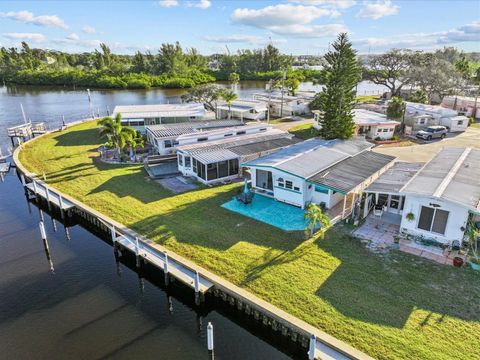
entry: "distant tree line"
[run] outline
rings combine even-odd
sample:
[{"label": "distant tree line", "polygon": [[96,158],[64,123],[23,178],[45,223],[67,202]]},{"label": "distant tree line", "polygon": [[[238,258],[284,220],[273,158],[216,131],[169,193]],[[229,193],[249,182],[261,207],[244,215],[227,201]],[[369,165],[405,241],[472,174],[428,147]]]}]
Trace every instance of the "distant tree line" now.
[{"label": "distant tree line", "polygon": [[[311,70],[291,70],[292,57],[281,54],[279,50],[272,45],[256,50],[241,50],[232,55],[203,56],[194,48],[183,49],[179,43],[162,45],[157,53],[139,51],[132,55],[115,55],[108,46],[104,44],[94,51],[76,54],[53,50],[31,48],[27,43],[23,41],[21,49],[0,47],[0,78],[7,83],[31,85],[51,85],[108,88],[148,88],[152,87],[175,88],[188,88],[220,80],[232,81],[247,80],[268,80],[281,78],[284,68],[287,72],[287,78],[294,78],[300,81],[310,80],[319,82],[321,73]],[[208,62],[216,62],[217,68],[211,69]]]},{"label": "distant tree line", "polygon": [[393,49],[383,54],[370,56],[364,60],[363,77],[377,84],[386,86],[393,96],[402,96],[402,91],[411,88],[416,89],[411,94],[411,101],[418,100],[422,102],[431,102],[433,96],[443,97],[447,95],[461,94],[480,83],[480,63],[476,54],[465,54],[452,47],[446,47],[431,53],[402,49]]}]

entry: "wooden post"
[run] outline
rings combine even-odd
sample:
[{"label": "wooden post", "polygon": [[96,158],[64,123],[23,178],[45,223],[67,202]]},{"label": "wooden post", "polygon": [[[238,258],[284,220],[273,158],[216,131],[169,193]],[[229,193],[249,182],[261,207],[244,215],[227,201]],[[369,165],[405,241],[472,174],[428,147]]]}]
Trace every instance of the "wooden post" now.
[{"label": "wooden post", "polygon": [[344,198],[343,206],[342,215],[342,219],[344,219],[345,213],[346,201],[347,195],[345,195]]},{"label": "wooden post", "polygon": [[33,190],[36,196],[38,194],[37,185],[35,180],[33,180]]},{"label": "wooden post", "polygon": [[62,194],[58,194],[59,204],[59,206],[61,214],[62,220],[64,217],[63,200],[62,196],[60,195]]},{"label": "wooden post", "polygon": [[47,240],[47,236],[46,233],[44,223],[43,221],[40,221],[39,224],[40,231],[42,239],[43,240]]},{"label": "wooden post", "polygon": [[139,241],[138,237],[135,237],[135,243],[136,261],[136,266],[137,268],[140,267],[140,256]]},{"label": "wooden post", "polygon": [[197,296],[199,293],[199,289],[200,291],[199,286],[200,288],[199,274],[197,270],[195,273],[194,281],[194,285],[195,293]]},{"label": "wooden post", "polygon": [[213,326],[210,321],[209,323],[208,321],[207,330],[207,347],[209,352],[213,352],[214,348],[213,330]]},{"label": "wooden post", "polygon": [[165,280],[165,285],[168,285],[169,283],[169,262],[167,253],[165,250],[164,255],[164,269],[163,267]]},{"label": "wooden post", "polygon": [[116,235],[115,226],[113,226],[111,227],[111,231],[112,243],[115,244],[116,242]]},{"label": "wooden post", "polygon": [[315,358],[316,343],[316,339],[315,335],[312,334],[310,337],[309,349],[308,354],[308,359],[310,360],[314,360]]},{"label": "wooden post", "polygon": [[45,186],[46,198],[47,201],[49,206],[50,206],[50,195],[48,187]]}]

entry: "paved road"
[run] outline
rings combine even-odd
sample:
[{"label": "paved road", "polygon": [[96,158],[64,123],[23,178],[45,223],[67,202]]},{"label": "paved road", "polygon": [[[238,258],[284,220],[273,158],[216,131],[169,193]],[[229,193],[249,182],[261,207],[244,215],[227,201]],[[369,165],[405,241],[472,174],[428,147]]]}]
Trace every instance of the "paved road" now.
[{"label": "paved road", "polygon": [[380,146],[375,148],[374,151],[381,153],[395,156],[400,160],[414,162],[424,162],[430,160],[441,148],[448,147],[475,147],[480,148],[480,128],[473,128],[469,127],[464,133],[450,134],[446,139],[440,140],[434,140],[428,143],[416,145],[400,147],[386,147]]},{"label": "paved road", "polygon": [[313,118],[308,119],[304,119],[302,118],[301,120],[297,120],[293,121],[279,123],[274,125],[276,129],[277,128],[281,130],[286,131],[287,131],[291,128],[296,126],[311,123],[313,123]]}]

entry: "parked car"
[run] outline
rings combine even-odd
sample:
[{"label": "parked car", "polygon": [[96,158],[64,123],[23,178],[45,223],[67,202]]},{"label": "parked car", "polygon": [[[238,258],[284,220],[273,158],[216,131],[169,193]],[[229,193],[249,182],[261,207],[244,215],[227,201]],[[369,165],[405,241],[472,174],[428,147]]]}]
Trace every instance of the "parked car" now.
[{"label": "parked car", "polygon": [[445,138],[448,131],[446,127],[444,126],[430,126],[424,130],[420,130],[416,135],[417,138],[425,139],[426,140],[430,140],[436,138]]}]

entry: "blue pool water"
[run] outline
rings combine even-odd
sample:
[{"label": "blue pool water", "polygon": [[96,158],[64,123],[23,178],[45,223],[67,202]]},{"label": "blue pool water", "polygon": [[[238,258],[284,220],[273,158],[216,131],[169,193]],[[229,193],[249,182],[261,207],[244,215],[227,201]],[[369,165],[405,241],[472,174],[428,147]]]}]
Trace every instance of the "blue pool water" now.
[{"label": "blue pool water", "polygon": [[239,213],[243,215],[271,225],[286,231],[293,231],[304,230],[306,225],[304,218],[304,210],[297,207],[276,201],[272,199],[255,193],[252,203],[246,205],[234,198],[221,206],[224,208]]}]

